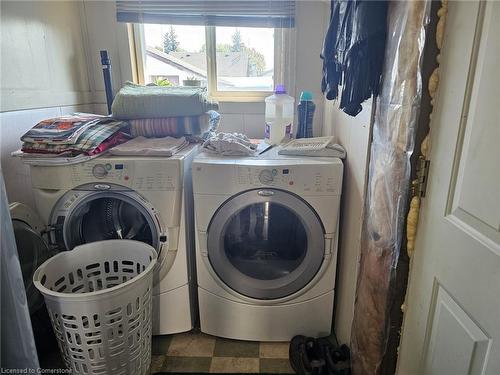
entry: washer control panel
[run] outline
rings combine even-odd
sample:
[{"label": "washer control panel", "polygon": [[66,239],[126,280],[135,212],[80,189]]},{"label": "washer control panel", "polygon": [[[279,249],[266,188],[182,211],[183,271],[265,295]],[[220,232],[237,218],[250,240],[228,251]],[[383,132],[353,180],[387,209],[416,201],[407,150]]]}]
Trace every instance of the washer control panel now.
[{"label": "washer control panel", "polygon": [[71,169],[72,180],[77,183],[81,183],[88,182],[92,180],[104,180],[109,182],[122,183],[130,181],[133,173],[133,168],[129,163],[99,162],[90,161],[82,164],[73,165]]},{"label": "washer control panel", "polygon": [[136,190],[174,190],[178,188],[180,177],[179,169],[176,164],[167,164],[161,161],[126,161],[109,159],[105,161],[101,159],[71,166],[71,180],[76,185],[95,182],[102,183],[113,183],[129,187]]}]

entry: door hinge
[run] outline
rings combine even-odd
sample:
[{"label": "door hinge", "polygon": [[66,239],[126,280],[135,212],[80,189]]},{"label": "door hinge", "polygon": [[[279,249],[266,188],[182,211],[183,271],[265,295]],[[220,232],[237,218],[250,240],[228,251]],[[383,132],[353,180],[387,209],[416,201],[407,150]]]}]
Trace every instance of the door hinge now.
[{"label": "door hinge", "polygon": [[426,160],[423,156],[420,156],[418,160],[417,169],[417,177],[412,183],[412,196],[425,197],[428,178],[429,168],[430,164],[430,160]]}]

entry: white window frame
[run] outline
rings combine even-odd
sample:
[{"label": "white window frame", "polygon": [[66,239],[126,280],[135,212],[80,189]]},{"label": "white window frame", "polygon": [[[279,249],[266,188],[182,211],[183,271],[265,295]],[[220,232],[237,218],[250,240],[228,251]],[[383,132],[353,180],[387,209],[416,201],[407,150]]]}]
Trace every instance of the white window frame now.
[{"label": "white window frame", "polygon": [[[271,95],[272,91],[222,91],[217,89],[216,34],[216,26],[205,26],[207,69],[207,88],[210,98],[224,102],[262,102],[267,96]],[[295,43],[295,35],[293,29],[283,28],[275,28],[274,41],[274,85],[279,84],[285,84],[289,92],[293,92],[294,88],[295,54],[294,55],[295,48],[291,48]],[[145,84],[145,60],[146,56],[145,49],[144,27],[143,24],[128,24],[130,52],[132,62],[133,78],[134,82],[141,84]]]}]

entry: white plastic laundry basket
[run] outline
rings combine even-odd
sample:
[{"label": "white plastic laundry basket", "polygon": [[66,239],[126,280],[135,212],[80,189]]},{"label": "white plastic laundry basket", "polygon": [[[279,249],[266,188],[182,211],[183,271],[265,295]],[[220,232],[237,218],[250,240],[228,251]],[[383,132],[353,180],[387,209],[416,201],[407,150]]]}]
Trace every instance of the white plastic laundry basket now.
[{"label": "white plastic laundry basket", "polygon": [[34,284],[44,296],[47,307],[62,355],[68,367],[76,374],[145,374],[148,370],[151,358],[151,322],[153,270],[157,259],[155,248],[141,242],[129,240],[108,240],[78,246],[71,251],[62,252],[51,258],[41,265],[34,274]]}]

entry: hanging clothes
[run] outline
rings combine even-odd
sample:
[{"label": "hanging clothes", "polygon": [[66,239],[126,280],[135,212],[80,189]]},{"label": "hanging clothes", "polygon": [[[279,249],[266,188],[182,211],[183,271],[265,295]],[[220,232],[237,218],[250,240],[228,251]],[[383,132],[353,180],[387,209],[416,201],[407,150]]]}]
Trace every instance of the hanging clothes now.
[{"label": "hanging clothes", "polygon": [[379,87],[385,48],[387,1],[353,0],[331,0],[331,17],[321,56],[323,60],[323,77],[321,85],[322,91],[328,100],[338,99],[340,90],[340,102],[339,107],[347,114],[355,116],[362,110],[361,103],[373,95],[377,95]]}]

